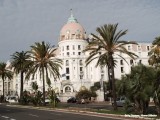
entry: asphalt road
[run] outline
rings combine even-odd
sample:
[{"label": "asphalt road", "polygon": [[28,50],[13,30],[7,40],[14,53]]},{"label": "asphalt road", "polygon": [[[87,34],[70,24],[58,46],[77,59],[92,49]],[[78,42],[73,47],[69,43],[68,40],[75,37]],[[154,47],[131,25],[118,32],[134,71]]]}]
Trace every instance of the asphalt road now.
[{"label": "asphalt road", "polygon": [[20,108],[7,106],[5,105],[0,105],[0,120],[116,120],[112,118],[110,118],[97,116],[87,115],[84,113],[70,113],[59,111],[60,112],[56,111],[40,110],[36,109]]}]

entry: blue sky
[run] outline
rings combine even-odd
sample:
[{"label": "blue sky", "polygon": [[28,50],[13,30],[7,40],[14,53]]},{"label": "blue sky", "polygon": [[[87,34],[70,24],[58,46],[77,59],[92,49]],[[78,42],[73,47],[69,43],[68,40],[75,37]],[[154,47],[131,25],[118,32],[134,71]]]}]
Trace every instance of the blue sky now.
[{"label": "blue sky", "polygon": [[74,16],[78,19],[79,23],[86,29],[87,34],[94,33],[96,28],[102,25],[112,23],[119,23],[119,29],[124,29],[122,30],[128,29],[128,34],[122,39],[127,40],[133,40],[139,42],[152,42],[156,36],[160,36],[160,0],[0,0],[0,60],[5,62],[10,59],[12,54],[17,51],[29,50],[31,45],[32,45],[36,42],[46,41],[52,45],[57,45],[58,41],[59,33],[64,24],[66,23],[68,18],[70,15],[70,10],[72,7]]}]

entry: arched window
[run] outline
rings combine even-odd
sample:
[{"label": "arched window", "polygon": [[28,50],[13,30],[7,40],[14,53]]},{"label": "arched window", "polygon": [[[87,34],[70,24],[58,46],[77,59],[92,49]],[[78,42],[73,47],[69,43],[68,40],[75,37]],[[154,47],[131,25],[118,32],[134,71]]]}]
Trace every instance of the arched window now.
[{"label": "arched window", "polygon": [[71,92],[71,88],[68,86],[66,87],[65,88],[65,92]]}]

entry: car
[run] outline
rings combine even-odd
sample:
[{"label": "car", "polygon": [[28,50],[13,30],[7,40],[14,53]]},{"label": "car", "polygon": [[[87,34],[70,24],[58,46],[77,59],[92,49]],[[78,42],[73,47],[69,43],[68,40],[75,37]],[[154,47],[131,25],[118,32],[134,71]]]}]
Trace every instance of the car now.
[{"label": "car", "polygon": [[72,97],[68,99],[67,102],[68,103],[76,103],[77,101],[78,100],[74,97]]},{"label": "car", "polygon": [[50,103],[50,99],[49,98],[45,98],[45,104],[49,104]]},{"label": "car", "polygon": [[15,97],[9,97],[8,100],[9,103],[18,103],[18,99]]},{"label": "car", "polygon": [[[45,103],[48,104],[50,103],[50,99],[49,98],[45,98]],[[58,104],[60,102],[59,98],[56,98],[55,100]]]},{"label": "car", "polygon": [[[125,104],[127,104],[126,101],[127,103],[126,97],[118,97],[116,101],[118,107],[124,107]],[[127,102],[129,103],[128,105],[129,107],[133,107],[134,105],[134,103]],[[112,101],[112,105],[114,105],[114,101]]]},{"label": "car", "polygon": [[[117,98],[116,102],[118,107],[123,107],[125,103],[126,98],[124,97],[121,97]],[[114,101],[112,101],[112,105],[114,105]]]}]

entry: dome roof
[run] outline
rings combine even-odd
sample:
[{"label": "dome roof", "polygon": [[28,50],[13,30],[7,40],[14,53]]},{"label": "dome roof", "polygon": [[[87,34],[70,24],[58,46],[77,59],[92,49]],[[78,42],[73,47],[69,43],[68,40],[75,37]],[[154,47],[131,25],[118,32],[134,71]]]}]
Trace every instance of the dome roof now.
[{"label": "dome roof", "polygon": [[64,25],[61,30],[60,35],[60,40],[76,39],[83,39],[85,35],[85,31],[83,27],[79,24],[77,20],[73,15],[72,12],[70,18],[68,18],[68,20],[67,24]]}]

